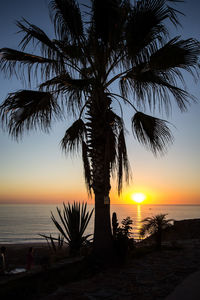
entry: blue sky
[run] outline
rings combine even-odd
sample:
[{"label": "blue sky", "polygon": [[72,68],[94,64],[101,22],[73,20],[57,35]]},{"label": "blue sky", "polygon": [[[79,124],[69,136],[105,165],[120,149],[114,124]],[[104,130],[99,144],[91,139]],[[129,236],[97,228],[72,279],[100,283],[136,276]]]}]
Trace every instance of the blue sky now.
[{"label": "blue sky", "polygon": [[[0,202],[18,202],[22,201],[33,202],[58,202],[74,200],[83,200],[87,199],[84,183],[82,166],[79,155],[66,158],[61,151],[59,143],[71,121],[71,118],[63,123],[55,123],[49,135],[39,132],[32,132],[24,136],[23,140],[18,143],[0,129]],[[113,189],[111,196],[111,201],[117,203],[128,202],[127,198],[132,192],[141,191],[147,194],[149,198],[149,203],[167,203],[171,204],[176,203],[200,203],[200,161],[199,157],[200,149],[200,123],[199,119],[200,113],[200,102],[192,104],[187,113],[181,113],[174,104],[172,113],[168,119],[173,125],[172,130],[175,140],[165,156],[156,158],[133,138],[130,126],[131,113],[127,108],[125,112],[126,126],[128,132],[127,137],[128,152],[133,175],[133,179],[129,187],[125,188],[124,194],[118,199]],[[1,6],[0,31],[0,48],[7,47],[18,49],[20,38],[15,22],[23,17],[32,23],[42,28],[50,37],[54,37],[52,25],[49,18],[47,0],[26,1],[22,0],[15,1],[7,0]],[[171,28],[171,37],[180,35],[184,38],[194,37],[200,41],[200,20],[199,16],[200,6],[200,1],[191,0],[184,3],[177,4],[177,8],[185,13],[186,17],[181,17],[182,28]],[[26,87],[15,78],[5,79],[4,75],[0,73],[0,104],[9,93]],[[196,85],[189,75],[185,74],[188,90],[200,100],[200,80]],[[166,119],[166,115],[160,116]]]}]

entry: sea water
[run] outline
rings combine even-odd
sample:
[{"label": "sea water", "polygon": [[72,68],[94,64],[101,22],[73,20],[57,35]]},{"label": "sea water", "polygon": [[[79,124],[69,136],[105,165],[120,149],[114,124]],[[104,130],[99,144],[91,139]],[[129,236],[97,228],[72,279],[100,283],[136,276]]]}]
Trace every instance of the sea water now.
[{"label": "sea water", "polygon": [[[59,219],[56,209],[58,206],[62,211],[62,204],[51,205],[35,204],[34,205],[28,204],[0,204],[0,244],[25,243],[33,243],[44,242],[44,239],[39,234],[51,235],[57,237],[58,233],[57,229],[51,219],[51,211],[57,220]],[[141,226],[141,222],[144,218],[153,216],[157,214],[168,214],[166,218],[177,220],[200,218],[200,205],[148,205],[144,204],[138,205],[123,205],[125,204],[116,205],[112,204],[111,207],[111,217],[113,212],[116,212],[119,224],[120,224],[122,220],[128,216],[133,220],[133,237],[138,240],[139,236],[138,233]],[[94,226],[94,217],[93,215],[85,233],[86,234],[93,234]],[[92,209],[94,205],[87,205],[88,210]]]}]

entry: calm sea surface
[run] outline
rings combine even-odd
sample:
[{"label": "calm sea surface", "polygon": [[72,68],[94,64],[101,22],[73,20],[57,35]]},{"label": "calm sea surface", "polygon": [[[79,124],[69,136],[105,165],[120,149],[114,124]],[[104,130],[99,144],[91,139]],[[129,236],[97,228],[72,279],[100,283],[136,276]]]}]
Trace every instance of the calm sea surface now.
[{"label": "calm sea surface", "polygon": [[[7,243],[15,243],[42,242],[45,240],[38,234],[51,234],[57,236],[57,230],[50,217],[52,210],[57,220],[56,206],[62,209],[62,205],[38,205],[39,204],[32,205],[28,204],[24,205],[20,204],[14,205],[0,204],[0,244]],[[163,213],[168,213],[168,218],[177,220],[197,218],[200,218],[200,206],[196,205],[150,205],[136,205],[111,205],[111,212],[117,212],[118,221],[121,222],[123,218],[130,216],[133,221],[133,235],[137,240],[138,236],[138,231],[141,225],[141,220],[147,217],[150,217],[156,214]],[[85,234],[89,233],[93,233],[93,220],[92,218]],[[88,211],[94,206],[88,204]]]}]

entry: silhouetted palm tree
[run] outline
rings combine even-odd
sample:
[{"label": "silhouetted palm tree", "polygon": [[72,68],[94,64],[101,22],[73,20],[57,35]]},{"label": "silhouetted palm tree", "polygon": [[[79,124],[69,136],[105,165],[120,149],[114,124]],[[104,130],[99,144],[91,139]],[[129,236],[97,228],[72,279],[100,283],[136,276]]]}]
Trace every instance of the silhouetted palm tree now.
[{"label": "silhouetted palm tree", "polygon": [[175,220],[171,219],[166,219],[167,214],[159,214],[152,217],[148,217],[141,221],[143,224],[140,230],[140,236],[144,237],[144,236],[148,234],[156,236],[155,237],[156,245],[157,249],[161,249],[162,240],[162,236],[163,230],[173,225],[170,223]]},{"label": "silhouetted palm tree", "polygon": [[[38,128],[45,131],[49,130],[53,120],[60,119],[66,113],[74,116],[77,120],[67,129],[62,141],[62,148],[67,152],[82,149],[82,154],[87,188],[89,193],[93,192],[95,196],[95,221],[94,244],[96,253],[108,254],[112,247],[112,235],[111,231],[109,194],[110,188],[110,175],[115,171],[118,176],[118,193],[122,188],[123,177],[128,183],[129,175],[129,166],[124,134],[125,131],[122,112],[122,104],[128,104],[133,112],[132,129],[135,137],[155,154],[165,151],[168,143],[173,139],[166,121],[148,115],[143,112],[148,108],[153,112],[155,108],[169,112],[173,98],[181,110],[185,110],[188,102],[193,98],[183,89],[177,85],[177,78],[179,83],[183,80],[180,69],[192,72],[196,67],[200,48],[198,42],[193,39],[182,40],[179,36],[169,40],[167,28],[164,21],[178,25],[177,11],[167,3],[179,2],[174,0],[144,0],[135,2],[133,7],[131,0],[92,0],[81,10],[78,2],[74,0],[52,0],[50,4],[50,11],[55,30],[55,39],[50,39],[43,30],[24,19],[16,24],[24,35],[20,44],[22,51],[5,48],[1,49],[1,69],[10,75],[25,77],[24,71],[27,67],[29,82],[36,75],[41,76],[42,82],[37,90],[22,90],[10,94],[0,107],[0,113],[4,124],[8,129],[10,134],[17,138],[25,131]],[[31,42],[41,51],[41,55],[23,52]],[[114,100],[119,104],[121,112],[118,116],[113,107]],[[119,91],[112,87],[115,82],[119,82]]]}]

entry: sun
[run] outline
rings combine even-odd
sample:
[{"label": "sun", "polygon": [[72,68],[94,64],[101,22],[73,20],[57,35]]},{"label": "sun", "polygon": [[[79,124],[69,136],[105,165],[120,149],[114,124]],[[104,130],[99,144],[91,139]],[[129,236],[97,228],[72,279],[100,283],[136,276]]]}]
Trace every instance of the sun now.
[{"label": "sun", "polygon": [[135,193],[131,195],[132,200],[133,200],[137,203],[141,203],[146,199],[146,195],[142,193]]}]

